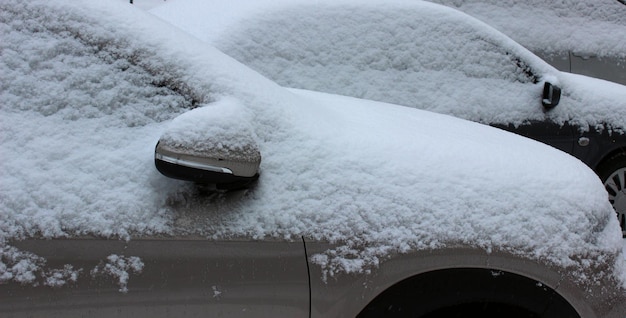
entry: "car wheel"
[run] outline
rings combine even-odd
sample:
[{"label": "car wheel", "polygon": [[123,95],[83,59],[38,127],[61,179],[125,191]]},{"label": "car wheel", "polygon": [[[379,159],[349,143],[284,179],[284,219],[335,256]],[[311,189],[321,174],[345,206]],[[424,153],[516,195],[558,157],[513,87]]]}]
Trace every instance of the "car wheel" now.
[{"label": "car wheel", "polygon": [[599,166],[598,173],[609,195],[609,200],[616,211],[621,228],[623,237],[626,237],[626,153],[623,152],[613,156]]}]

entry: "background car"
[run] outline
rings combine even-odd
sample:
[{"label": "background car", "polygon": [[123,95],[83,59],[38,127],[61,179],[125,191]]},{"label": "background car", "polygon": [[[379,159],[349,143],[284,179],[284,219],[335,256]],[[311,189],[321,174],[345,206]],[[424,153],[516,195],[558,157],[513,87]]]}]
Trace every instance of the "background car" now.
[{"label": "background car", "polygon": [[455,0],[431,0],[431,1],[453,7],[469,14],[493,26],[536,54],[559,70],[600,78],[626,85],[626,6],[622,0],[571,0],[555,2],[551,1],[527,1]]},{"label": "background car", "polygon": [[[58,0],[0,1],[0,72],[4,78],[0,87],[0,153],[8,154],[0,163],[0,312],[7,317],[148,316],[327,317],[460,312],[482,314],[526,314],[568,316],[624,317],[626,280],[619,228],[603,187],[592,171],[578,160],[542,144],[494,128],[448,116],[400,106],[304,90],[285,89],[210,46],[123,1]],[[155,146],[159,140],[196,159],[216,154],[261,156],[258,180],[245,190],[226,191],[201,187],[161,175],[153,165]]]},{"label": "background car", "polygon": [[[388,102],[442,113],[502,128],[553,146],[578,158],[595,170],[604,183],[623,229],[626,233],[626,86],[558,71],[524,48],[491,27],[461,12],[434,4],[415,1],[395,1],[391,3],[339,1],[325,3],[244,1],[235,6],[229,6],[220,1],[174,1],[151,10],[154,14],[184,29],[284,86],[315,90]],[[206,19],[214,12],[222,12],[220,19]]]}]

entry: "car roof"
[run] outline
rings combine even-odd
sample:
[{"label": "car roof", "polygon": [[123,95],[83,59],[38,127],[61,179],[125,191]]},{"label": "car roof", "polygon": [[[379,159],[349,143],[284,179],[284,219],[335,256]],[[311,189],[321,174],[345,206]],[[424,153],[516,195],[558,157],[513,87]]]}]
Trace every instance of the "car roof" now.
[{"label": "car roof", "polygon": [[531,50],[548,54],[557,54],[570,51],[577,54],[604,57],[615,57],[626,58],[626,6],[618,0],[571,0],[558,2],[537,0],[525,1],[469,0],[430,0],[433,2],[443,4],[465,12],[490,24]]}]

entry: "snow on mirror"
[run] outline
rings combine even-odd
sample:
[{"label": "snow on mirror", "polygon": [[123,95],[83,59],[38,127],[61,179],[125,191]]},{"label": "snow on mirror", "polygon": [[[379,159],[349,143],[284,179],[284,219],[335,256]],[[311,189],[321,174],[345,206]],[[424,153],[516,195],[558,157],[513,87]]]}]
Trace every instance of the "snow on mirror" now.
[{"label": "snow on mirror", "polygon": [[195,182],[203,184],[214,184],[219,189],[233,189],[247,187],[258,178],[261,159],[260,151],[256,139],[256,135],[251,129],[250,120],[251,116],[239,102],[233,99],[225,99],[218,102],[194,109],[175,118],[160,138],[155,149],[155,164],[158,171],[167,177]]}]

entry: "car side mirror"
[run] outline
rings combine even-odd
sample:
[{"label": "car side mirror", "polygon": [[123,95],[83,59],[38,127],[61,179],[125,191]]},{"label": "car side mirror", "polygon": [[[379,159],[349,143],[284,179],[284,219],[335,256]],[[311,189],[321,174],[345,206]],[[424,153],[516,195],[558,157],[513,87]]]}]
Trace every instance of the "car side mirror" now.
[{"label": "car side mirror", "polygon": [[261,156],[256,136],[253,131],[249,114],[244,107],[235,100],[226,99],[206,106],[196,108],[180,115],[173,120],[161,137],[155,148],[154,158],[156,167],[159,172],[167,177],[194,182],[207,185],[215,185],[217,189],[230,190],[245,188],[258,179],[259,175]]},{"label": "car side mirror", "polygon": [[543,91],[542,102],[543,106],[547,109],[551,109],[558,105],[561,95],[561,90],[559,87],[548,82],[545,82]]}]

